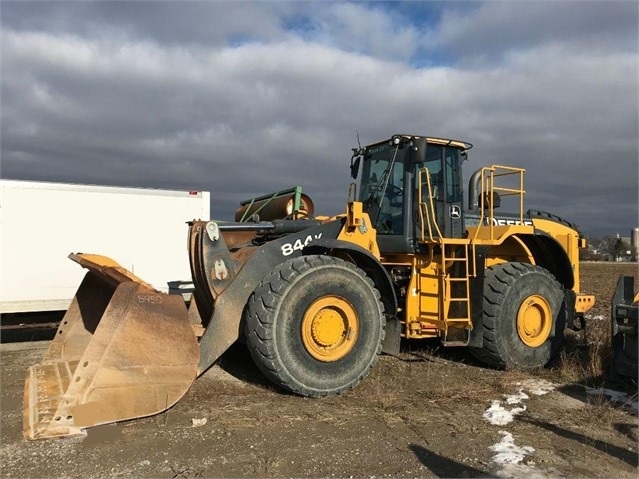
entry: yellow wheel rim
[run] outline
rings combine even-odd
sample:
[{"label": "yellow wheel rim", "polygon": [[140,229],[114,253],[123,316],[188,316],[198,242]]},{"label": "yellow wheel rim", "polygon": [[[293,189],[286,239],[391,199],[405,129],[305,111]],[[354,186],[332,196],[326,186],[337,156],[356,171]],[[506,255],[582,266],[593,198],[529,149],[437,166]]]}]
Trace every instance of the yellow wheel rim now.
[{"label": "yellow wheel rim", "polygon": [[352,349],[357,339],[358,331],[358,316],[352,305],[344,299],[338,296],[329,295],[320,298],[311,304],[304,315],[301,327],[303,344],[310,355],[319,361],[328,362],[336,361],[347,355]]},{"label": "yellow wheel rim", "polygon": [[544,297],[537,295],[530,295],[521,304],[517,317],[517,328],[518,334],[523,343],[530,347],[537,347],[542,345],[548,338],[552,328],[552,311],[550,305]]}]

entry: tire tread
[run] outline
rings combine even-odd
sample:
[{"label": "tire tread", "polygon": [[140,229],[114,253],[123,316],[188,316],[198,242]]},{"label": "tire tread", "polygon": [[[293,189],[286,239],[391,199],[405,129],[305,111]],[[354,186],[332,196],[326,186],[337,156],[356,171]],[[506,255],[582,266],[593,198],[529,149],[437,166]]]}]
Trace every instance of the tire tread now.
[{"label": "tire tread", "polygon": [[278,265],[273,271],[256,289],[249,298],[245,312],[245,322],[247,341],[247,345],[256,365],[269,380],[282,388],[299,395],[311,397],[319,397],[340,394],[356,386],[369,373],[382,349],[382,340],[378,344],[375,358],[367,369],[361,372],[354,382],[332,391],[320,391],[304,387],[291,379],[285,369],[279,365],[277,350],[271,333],[275,325],[277,309],[284,295],[294,283],[299,276],[314,268],[325,266],[344,266],[358,273],[374,291],[375,300],[379,305],[381,312],[381,339],[384,339],[385,317],[383,313],[384,309],[380,294],[373,282],[361,269],[350,263],[331,256],[312,255],[299,257]]},{"label": "tire tread", "polygon": [[561,287],[552,274],[545,269],[528,263],[512,262],[491,266],[486,269],[483,302],[484,306],[483,327],[483,348],[471,348],[472,354],[486,365],[500,369],[504,369],[510,366],[508,355],[505,350],[500,325],[501,313],[508,291],[520,278],[528,274],[535,273],[545,276],[549,279],[559,288]]}]

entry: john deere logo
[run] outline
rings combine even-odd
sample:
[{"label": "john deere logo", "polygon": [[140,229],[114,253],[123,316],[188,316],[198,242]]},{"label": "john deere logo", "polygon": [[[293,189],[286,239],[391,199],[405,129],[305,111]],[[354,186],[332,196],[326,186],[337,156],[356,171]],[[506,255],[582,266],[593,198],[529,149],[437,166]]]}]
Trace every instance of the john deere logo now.
[{"label": "john deere logo", "polygon": [[461,218],[461,208],[457,205],[451,205],[449,209],[449,216],[454,219],[458,219]]}]

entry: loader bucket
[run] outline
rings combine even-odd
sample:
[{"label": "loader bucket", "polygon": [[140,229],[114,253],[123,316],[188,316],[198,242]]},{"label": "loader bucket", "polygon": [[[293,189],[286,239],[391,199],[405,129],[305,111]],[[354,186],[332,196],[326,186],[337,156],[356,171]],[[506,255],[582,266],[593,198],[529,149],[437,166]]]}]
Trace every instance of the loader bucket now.
[{"label": "loader bucket", "polygon": [[182,296],[160,293],[109,258],[94,255],[72,254],[70,258],[89,270],[85,276],[48,349],[40,363],[29,368],[25,384],[23,411],[24,436],[27,440],[85,434],[83,428],[151,415],[167,410],[182,397],[195,379],[199,356],[198,344]]}]

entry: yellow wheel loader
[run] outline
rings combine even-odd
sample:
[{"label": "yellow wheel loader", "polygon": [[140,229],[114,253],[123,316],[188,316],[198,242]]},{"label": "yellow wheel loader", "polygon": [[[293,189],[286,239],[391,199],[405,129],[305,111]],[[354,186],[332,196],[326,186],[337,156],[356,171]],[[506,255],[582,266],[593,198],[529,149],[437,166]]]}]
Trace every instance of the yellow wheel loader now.
[{"label": "yellow wheel loader", "polygon": [[[443,345],[466,345],[484,364],[498,368],[537,368],[545,366],[562,345],[565,328],[574,326],[594,304],[594,297],[580,293],[578,250],[587,244],[574,225],[549,213],[524,209],[524,169],[496,165],[479,169],[470,178],[467,192],[462,189],[462,166],[472,145],[462,141],[401,134],[353,151],[350,176],[361,179],[349,189],[346,213],[332,217],[313,216],[313,204],[298,188],[242,203],[234,222],[194,221],[189,224],[188,245],[194,290],[188,309],[181,296],[162,294],[108,257],[73,253],[70,258],[89,269],[44,358],[27,372],[24,400],[24,435],[31,439],[82,434],[90,426],[156,414],[175,405],[196,378],[210,368],[235,341],[244,340],[257,367],[278,387],[304,396],[319,397],[344,393],[367,376],[380,352],[398,354],[401,338],[439,338]],[[496,213],[502,202],[512,202],[514,213]]]}]

